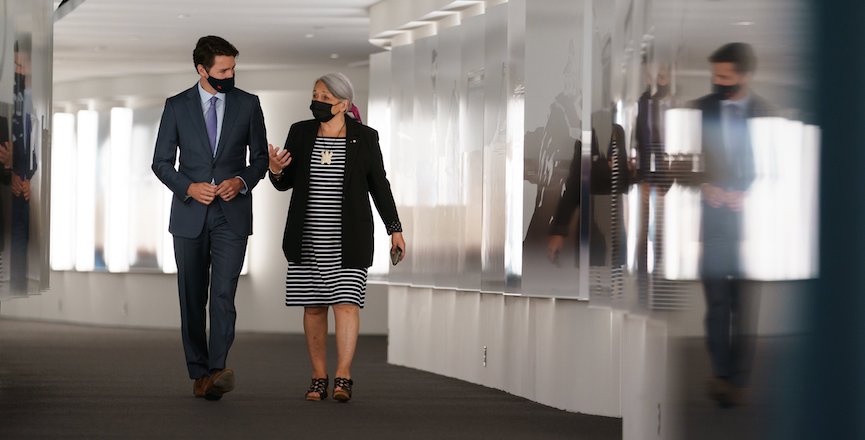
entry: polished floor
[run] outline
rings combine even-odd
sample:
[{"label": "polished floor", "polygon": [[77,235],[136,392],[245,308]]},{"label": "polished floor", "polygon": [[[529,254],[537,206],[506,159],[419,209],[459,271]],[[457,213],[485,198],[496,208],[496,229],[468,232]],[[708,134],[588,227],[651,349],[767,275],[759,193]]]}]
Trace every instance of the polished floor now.
[{"label": "polished floor", "polygon": [[622,420],[571,413],[544,406],[500,391],[386,363],[386,337],[361,337],[353,375],[355,379],[355,399],[346,405],[331,401],[307,402],[301,399],[309,378],[303,338],[297,335],[238,334],[229,363],[237,372],[237,389],[216,403],[192,397],[177,331],[122,329],[0,320],[0,439],[39,438],[147,438],[232,438],[255,439],[285,438],[410,439],[582,439],[601,440],[622,438]]}]

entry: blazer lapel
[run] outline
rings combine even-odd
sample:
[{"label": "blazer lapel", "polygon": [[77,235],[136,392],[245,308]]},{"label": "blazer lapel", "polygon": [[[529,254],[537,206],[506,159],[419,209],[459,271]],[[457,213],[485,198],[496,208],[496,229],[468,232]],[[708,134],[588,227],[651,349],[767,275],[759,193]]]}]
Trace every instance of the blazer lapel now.
[{"label": "blazer lapel", "polygon": [[346,162],[344,174],[344,187],[347,187],[352,175],[357,157],[358,153],[359,144],[357,136],[357,123],[346,115]]},{"label": "blazer lapel", "polygon": [[234,122],[236,119],[239,112],[240,103],[236,102],[237,97],[231,92],[225,94],[225,109],[223,117],[222,126],[216,152],[216,160],[221,156],[227,141],[234,127]]},{"label": "blazer lapel", "polygon": [[301,161],[299,162],[301,173],[301,181],[307,184],[311,165],[313,146],[316,134],[318,128],[318,124],[310,124],[309,128],[302,131],[299,141],[299,145],[293,147],[291,152],[295,159]]},{"label": "blazer lapel", "polygon": [[200,134],[196,137],[201,140],[201,144],[206,150],[208,154],[212,155],[207,132],[201,103],[201,99],[197,85],[191,88],[187,93],[188,99],[187,103],[191,117],[194,130],[195,130]]}]

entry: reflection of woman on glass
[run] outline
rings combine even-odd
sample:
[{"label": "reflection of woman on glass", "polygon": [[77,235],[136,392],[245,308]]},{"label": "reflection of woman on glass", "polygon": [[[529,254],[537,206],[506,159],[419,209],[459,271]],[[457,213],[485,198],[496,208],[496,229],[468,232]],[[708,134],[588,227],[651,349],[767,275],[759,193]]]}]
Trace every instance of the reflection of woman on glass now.
[{"label": "reflection of woman on glass", "polygon": [[280,150],[270,146],[270,179],[275,188],[281,191],[293,189],[283,240],[283,249],[288,262],[286,278],[286,306],[304,306],[304,328],[312,369],[312,380],[306,395],[306,400],[324,400],[328,394],[328,378],[326,368],[327,307],[334,306],[338,358],[332,398],[345,402],[351,398],[353,382],[350,371],[359,329],[359,309],[363,307],[368,267],[373,263],[373,219],[369,201],[371,196],[391,238],[391,253],[399,249],[398,260],[404,258],[406,246],[392,193],[386,176],[377,132],[345,114],[352,108],[353,88],[347,77],[339,73],[323,75],[315,83],[310,108],[315,119],[291,125],[284,149]]},{"label": "reflection of woman on glass", "polygon": [[16,41],[14,47],[15,74],[14,87],[14,112],[12,116],[12,143],[13,147],[11,184],[12,200],[12,213],[10,233],[11,241],[10,282],[14,290],[27,291],[27,250],[29,240],[31,181],[37,169],[36,152],[33,143],[33,110],[32,93],[30,85],[31,77],[31,39],[27,36],[21,36]]}]

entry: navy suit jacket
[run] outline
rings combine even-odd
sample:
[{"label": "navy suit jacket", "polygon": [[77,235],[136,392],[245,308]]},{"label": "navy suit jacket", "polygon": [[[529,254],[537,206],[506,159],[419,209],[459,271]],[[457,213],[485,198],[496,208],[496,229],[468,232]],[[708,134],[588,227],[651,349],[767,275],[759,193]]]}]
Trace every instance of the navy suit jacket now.
[{"label": "navy suit jacket", "polygon": [[[721,121],[721,100],[715,95],[707,95],[696,101],[693,106],[702,111],[702,152],[704,163],[704,172],[698,176],[698,183],[706,183],[723,188],[728,191],[747,191],[756,177],[753,153],[749,132],[737,134],[744,137],[742,146],[744,150],[733,153],[728,152],[724,144],[724,133]],[[726,207],[713,208],[704,200],[702,204],[701,238],[703,246],[701,265],[701,276],[705,279],[713,279],[742,276],[739,255],[743,229],[741,212],[732,211]],[[753,93],[745,110],[745,118],[770,116],[772,112],[768,102]]]},{"label": "navy suit jacket", "polygon": [[[152,166],[154,173],[175,195],[172,201],[169,232],[183,238],[197,238],[203,230],[207,207],[187,196],[187,189],[191,183],[214,181],[216,185],[227,179],[241,177],[246,183],[248,191],[227,202],[218,197],[211,203],[219,203],[230,228],[238,235],[247,236],[252,234],[252,190],[267,171],[268,157],[266,134],[263,115],[258,97],[236,88],[226,94],[224,115],[216,156],[212,155],[198,89],[196,85],[186,91],[167,99],[158,132]],[[181,154],[177,160],[178,148]]]}]

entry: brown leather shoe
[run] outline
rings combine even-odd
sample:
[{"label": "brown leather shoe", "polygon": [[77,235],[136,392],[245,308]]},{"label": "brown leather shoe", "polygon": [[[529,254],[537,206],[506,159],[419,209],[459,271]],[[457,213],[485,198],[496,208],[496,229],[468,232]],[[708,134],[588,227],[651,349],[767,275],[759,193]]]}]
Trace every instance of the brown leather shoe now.
[{"label": "brown leather shoe", "polygon": [[723,378],[715,377],[711,377],[707,384],[707,390],[710,397],[722,408],[730,408],[745,405],[745,392],[744,388],[738,387],[733,384],[729,381]]},{"label": "brown leather shoe", "polygon": [[203,377],[194,380],[193,390],[195,398],[200,398],[205,397],[205,393],[209,378],[207,375]]},{"label": "brown leather shoe", "polygon": [[205,389],[205,398],[208,400],[217,400],[221,399],[222,395],[233,390],[235,385],[235,375],[233,370],[227,367],[226,369],[218,370],[211,374]]}]

